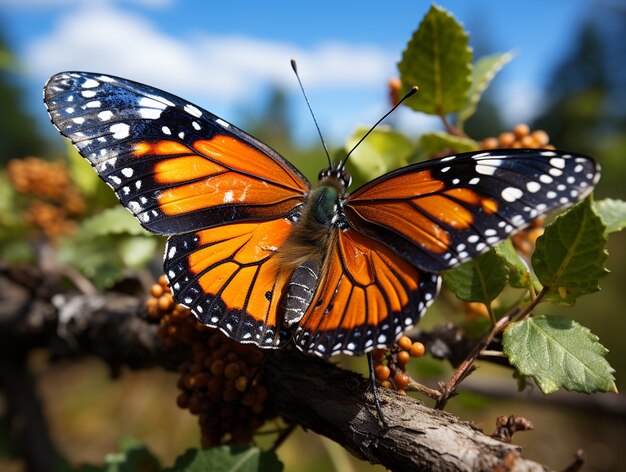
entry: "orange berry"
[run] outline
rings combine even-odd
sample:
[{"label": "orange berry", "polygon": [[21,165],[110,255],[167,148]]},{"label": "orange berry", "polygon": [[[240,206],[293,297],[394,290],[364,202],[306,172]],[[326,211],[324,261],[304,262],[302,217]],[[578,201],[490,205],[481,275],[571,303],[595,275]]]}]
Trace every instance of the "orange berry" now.
[{"label": "orange berry", "polygon": [[522,137],[519,142],[522,147],[527,148],[537,148],[538,146],[536,140],[531,135],[527,135],[527,136]]},{"label": "orange berry", "polygon": [[225,363],[223,360],[219,359],[213,362],[210,367],[210,372],[215,376],[222,376],[224,373],[225,367]]},{"label": "orange berry", "polygon": [[409,377],[405,374],[401,372],[396,372],[396,373],[393,377],[393,383],[398,390],[403,390],[409,385],[410,381]]},{"label": "orange berry", "polygon": [[400,351],[397,355],[398,362],[402,363],[401,364],[405,365],[409,362],[410,358],[410,356],[409,352],[406,351],[408,350],[402,350],[404,351]]},{"label": "orange berry", "polygon": [[411,339],[407,336],[401,336],[397,343],[401,349],[406,350],[410,349],[412,343]]},{"label": "orange berry", "polygon": [[178,396],[176,402],[177,400],[177,406],[182,409],[187,409],[189,405],[190,395],[184,392],[181,392]]},{"label": "orange berry", "polygon": [[174,302],[171,294],[168,292],[169,293],[165,293],[158,298],[158,305],[159,309],[163,312],[167,312],[171,310],[174,306]]},{"label": "orange berry", "polygon": [[234,380],[235,379],[240,376],[241,371],[240,366],[236,363],[232,362],[227,365],[226,366],[224,370],[224,376],[228,379]]},{"label": "orange berry", "polygon": [[514,127],[513,132],[515,136],[518,140],[528,135],[530,131],[530,129],[528,125],[524,123],[519,123],[521,124],[518,124]]},{"label": "orange berry", "polygon": [[247,389],[248,381],[247,377],[243,376],[239,376],[235,381],[235,387],[238,391],[243,392]]},{"label": "orange berry", "polygon": [[413,357],[422,357],[425,353],[425,346],[420,342],[414,342],[411,347],[409,351],[410,356]]},{"label": "orange berry", "polygon": [[381,383],[381,386],[385,388],[392,389],[393,387],[392,383],[388,380],[386,380]]},{"label": "orange berry", "polygon": [[375,362],[379,362],[383,360],[386,356],[387,354],[387,350],[385,349],[381,349],[377,348],[372,351],[372,358]]},{"label": "orange berry", "polygon": [[493,137],[488,137],[490,138],[485,138],[481,143],[480,147],[485,150],[494,149],[499,147],[499,142],[497,138]]},{"label": "orange berry", "polygon": [[376,366],[374,370],[375,376],[378,381],[383,382],[389,378],[391,372],[388,366],[380,364],[380,365]]},{"label": "orange berry", "polygon": [[549,142],[549,137],[547,133],[543,130],[535,130],[531,135],[537,143],[538,147],[542,147],[546,146]]},{"label": "orange berry", "polygon": [[164,291],[162,286],[159,284],[153,284],[151,288],[150,292],[153,297],[158,298],[162,295]]},{"label": "orange berry", "polygon": [[503,132],[498,136],[499,146],[506,148],[511,147],[515,142],[515,135],[511,132]]}]

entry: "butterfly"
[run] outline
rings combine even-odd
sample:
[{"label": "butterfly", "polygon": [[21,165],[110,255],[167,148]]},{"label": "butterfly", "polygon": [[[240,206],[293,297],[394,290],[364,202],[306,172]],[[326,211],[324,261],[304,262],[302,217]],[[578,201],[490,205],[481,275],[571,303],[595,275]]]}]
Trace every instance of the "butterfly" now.
[{"label": "butterfly", "polygon": [[436,297],[441,284],[440,273],[478,255],[546,213],[570,205],[589,194],[600,177],[600,167],[589,157],[551,150],[509,149],[464,153],[402,167],[349,192],[351,178],[342,161],[321,171],[315,186],[273,149],[226,121],[181,98],[149,86],[113,76],[82,72],[64,72],[51,77],[44,88],[44,100],[53,125],[75,146],[146,230],[168,237],[164,258],[164,271],[176,302],[190,308],[201,323],[220,330],[235,341],[276,349],[292,340],[301,351],[326,357],[340,353],[358,355],[393,344],[405,330],[413,326]]}]

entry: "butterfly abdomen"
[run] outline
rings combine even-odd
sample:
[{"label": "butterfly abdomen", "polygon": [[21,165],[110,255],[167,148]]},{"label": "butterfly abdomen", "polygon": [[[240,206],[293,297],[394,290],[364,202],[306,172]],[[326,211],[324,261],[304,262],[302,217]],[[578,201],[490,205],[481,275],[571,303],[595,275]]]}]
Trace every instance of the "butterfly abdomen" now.
[{"label": "butterfly abdomen", "polygon": [[287,292],[284,299],[283,310],[283,321],[286,326],[290,327],[299,322],[306,312],[314,296],[319,283],[321,265],[318,259],[313,259],[305,262],[295,269],[288,284]]}]

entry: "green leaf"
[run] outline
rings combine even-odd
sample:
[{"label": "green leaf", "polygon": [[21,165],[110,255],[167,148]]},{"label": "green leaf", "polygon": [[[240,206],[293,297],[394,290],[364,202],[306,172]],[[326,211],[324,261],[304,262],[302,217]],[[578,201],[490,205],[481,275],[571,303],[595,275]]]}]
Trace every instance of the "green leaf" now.
[{"label": "green leaf", "polygon": [[495,76],[505,65],[513,59],[513,54],[507,53],[496,54],[482,57],[476,61],[472,68],[471,85],[469,89],[467,102],[464,107],[459,113],[458,118],[459,122],[464,122],[474,114],[481,96]]},{"label": "green leaf", "polygon": [[473,301],[488,304],[501,292],[507,283],[508,275],[508,270],[502,259],[497,256],[492,249],[486,253],[466,262],[455,268],[445,272],[443,277],[448,286],[459,299],[466,301]]},{"label": "green leaf", "polygon": [[103,182],[87,160],[82,157],[69,141],[66,141],[66,151],[68,158],[68,171],[73,182],[85,196],[92,196]]},{"label": "green leaf", "polygon": [[[408,164],[408,159],[414,149],[414,144],[403,134],[393,131],[389,127],[380,126],[371,133],[353,152],[347,162],[347,167],[353,178],[353,184],[355,188],[383,174]],[[349,138],[346,144],[346,149],[351,149],[362,137],[368,130],[368,128],[360,128]]]},{"label": "green leaf", "polygon": [[542,287],[534,272],[532,272],[526,262],[515,249],[511,240],[507,239],[493,247],[495,253],[502,259],[509,269],[509,283],[512,287],[521,288],[529,288],[533,286],[535,290],[540,291]]},{"label": "green leaf", "polygon": [[599,279],[609,272],[603,267],[607,254],[604,248],[607,241],[604,235],[606,227],[592,209],[591,200],[587,198],[555,219],[553,223],[547,226],[542,236],[537,239],[535,251],[532,258],[532,264],[540,282],[549,289],[545,300],[557,303],[574,304],[577,298],[585,294],[592,293],[599,290]]},{"label": "green leaf", "polygon": [[123,238],[118,245],[119,254],[125,266],[133,268],[138,268],[142,267],[150,261],[154,255],[159,243],[159,241],[154,236],[135,236],[133,237]]},{"label": "green leaf", "polygon": [[278,459],[275,453],[270,451],[262,451],[255,447],[239,445],[224,446],[207,449],[189,449],[183,455],[178,457],[173,467],[164,470],[164,472],[174,472],[178,471],[197,472],[279,472],[283,470],[283,465]]},{"label": "green leaf", "polygon": [[138,268],[146,264],[154,255],[160,238],[144,230],[129,212],[120,205],[102,212],[83,221],[76,235],[72,237],[67,237],[60,240],[57,256],[62,263],[77,268],[100,289],[113,285],[128,268]]},{"label": "green leaf", "polygon": [[600,217],[602,221],[606,226],[605,234],[608,235],[622,230],[626,225],[626,202],[619,200],[609,198],[599,201],[593,202],[593,208]]},{"label": "green leaf", "polygon": [[115,453],[107,454],[104,465],[86,465],[79,468],[77,472],[133,472],[137,471],[148,472],[157,472],[162,470],[158,460],[144,445],[138,445]]},{"label": "green leaf", "polygon": [[448,154],[458,153],[478,150],[479,148],[477,143],[471,139],[453,135],[443,132],[424,133],[420,138],[419,145],[425,151],[428,156],[440,155],[443,151],[449,151]]},{"label": "green leaf", "polygon": [[617,393],[613,375],[614,371],[605,358],[607,349],[598,342],[598,338],[587,329],[569,318],[545,315],[534,317],[509,325],[503,334],[503,348],[510,361],[521,374],[532,377],[544,394],[554,393],[560,388],[587,393],[600,391]]},{"label": "green leaf", "polygon": [[471,81],[472,53],[468,43],[468,35],[458,21],[449,13],[440,7],[433,5],[422,21],[408,44],[398,65],[402,83],[407,88],[416,85],[420,88],[419,92],[405,103],[417,111],[438,115],[444,115],[461,110],[466,104]]},{"label": "green leaf", "polygon": [[139,223],[130,212],[120,205],[116,205],[115,207],[104,210],[98,214],[83,220],[79,230],[79,237],[83,239],[90,239],[95,237],[120,234],[139,235],[151,235],[151,233],[141,227]]}]

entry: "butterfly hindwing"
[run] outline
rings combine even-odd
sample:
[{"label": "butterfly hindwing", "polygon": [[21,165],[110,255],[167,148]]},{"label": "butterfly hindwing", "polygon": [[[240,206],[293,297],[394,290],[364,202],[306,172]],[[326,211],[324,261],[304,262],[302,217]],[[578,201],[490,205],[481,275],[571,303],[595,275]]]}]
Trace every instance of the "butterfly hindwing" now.
[{"label": "butterfly hindwing", "polygon": [[591,192],[600,175],[598,166],[589,158],[556,151],[510,149],[461,154],[408,166],[385,175],[365,185],[349,196],[345,205],[345,214],[351,227],[389,246],[397,253],[421,269],[437,272],[453,267],[483,252],[540,216],[556,209],[573,204]]},{"label": "butterfly hindwing", "polygon": [[53,124],[71,141],[145,228],[158,234],[178,234],[237,221],[269,219],[288,216],[302,200],[309,187],[308,182],[295,168],[273,150],[222,119],[176,96],[142,84],[111,76],[80,72],[67,72],[52,76],[44,90],[44,99]]},{"label": "butterfly hindwing", "polygon": [[330,253],[323,280],[309,309],[299,324],[295,334],[295,343],[301,350],[326,357],[340,353],[359,355],[378,347],[386,347],[393,343],[404,331],[416,323],[425,309],[435,300],[441,280],[438,275],[421,271],[413,266],[386,246],[349,228],[346,232],[338,232],[337,239]]},{"label": "butterfly hindwing", "polygon": [[253,343],[263,347],[278,347],[290,338],[282,325],[281,296],[289,275],[281,273],[274,254],[291,233],[293,223],[286,218],[257,223],[234,223],[226,226],[170,237],[165,251],[164,270],[177,302],[191,309],[202,323],[221,330],[230,337],[244,343]]}]

